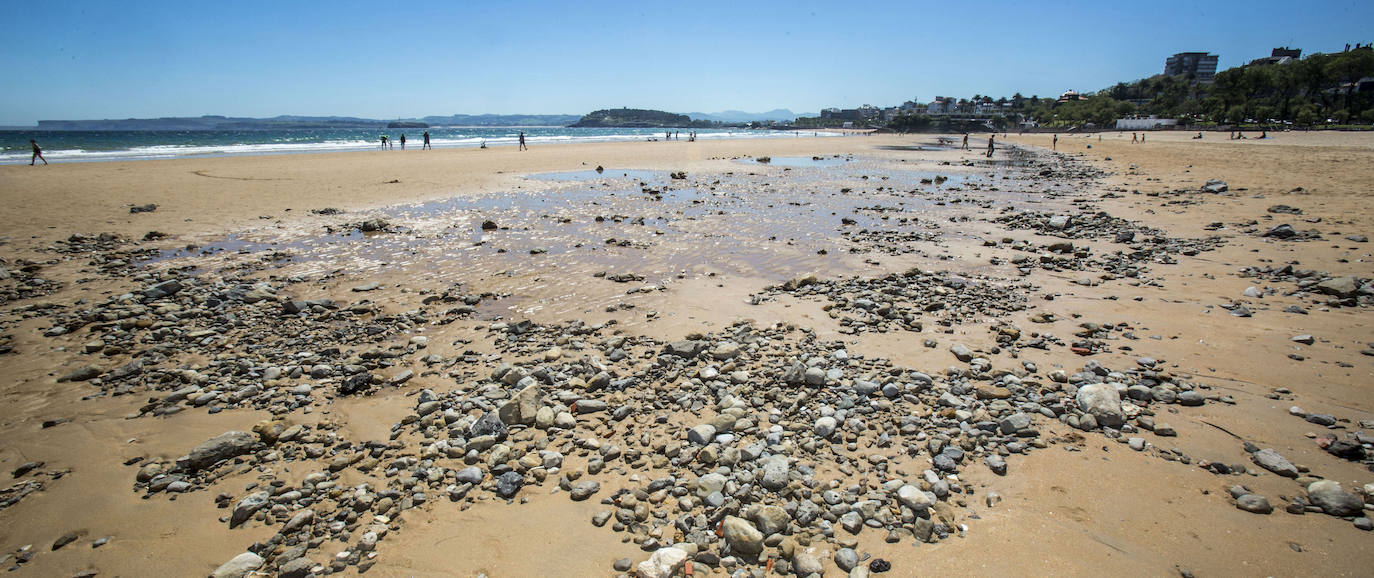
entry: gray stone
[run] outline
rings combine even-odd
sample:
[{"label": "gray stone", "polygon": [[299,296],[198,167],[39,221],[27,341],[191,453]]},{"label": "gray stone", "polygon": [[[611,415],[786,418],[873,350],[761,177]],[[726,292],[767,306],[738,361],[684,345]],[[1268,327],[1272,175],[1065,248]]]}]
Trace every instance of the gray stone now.
[{"label": "gray stone", "polygon": [[271,495],[270,492],[263,491],[248,495],[238,502],[233,509],[230,522],[230,528],[237,527],[252,517],[256,512],[269,504]]},{"label": "gray stone", "polygon": [[573,501],[584,501],[596,493],[600,490],[600,483],[593,480],[589,480],[577,484],[570,492],[570,496]]},{"label": "gray stone", "polygon": [[1000,432],[1005,435],[1011,435],[1019,431],[1029,428],[1031,422],[1031,418],[1027,413],[1018,412],[1000,421],[999,427]]},{"label": "gray stone", "polygon": [[687,437],[690,442],[697,445],[705,445],[711,443],[717,433],[715,427],[709,424],[703,424],[690,428],[687,433]]},{"label": "gray stone", "polygon": [[245,552],[236,556],[213,571],[210,578],[244,578],[264,565],[265,561],[261,556],[250,552]]},{"label": "gray stone", "polygon": [[985,463],[990,470],[997,475],[1006,475],[1007,469],[1007,464],[1001,456],[996,454],[989,454],[985,459]]},{"label": "gray stone", "polygon": [[858,566],[859,560],[857,552],[850,548],[842,548],[835,553],[834,558],[835,565],[845,572],[849,572]]},{"label": "gray stone", "polygon": [[1094,417],[1098,425],[1108,427],[1118,427],[1124,423],[1124,418],[1119,393],[1114,385],[1105,383],[1092,383],[1079,388],[1076,398],[1077,403],[1080,410]]},{"label": "gray stone", "polygon": [[970,362],[975,356],[973,351],[962,343],[956,343],[950,346],[949,350],[960,362]]},{"label": "gray stone", "polygon": [[239,431],[230,431],[200,444],[191,450],[186,460],[187,467],[192,471],[203,469],[221,461],[249,453],[259,440],[259,436],[251,432]]},{"label": "gray stone", "polygon": [[313,561],[307,558],[296,558],[285,563],[278,567],[279,578],[305,578],[310,574],[310,570],[316,565]]},{"label": "gray stone", "polygon": [[1353,276],[1345,276],[1328,279],[1317,284],[1315,288],[1319,292],[1344,298],[1352,297],[1359,291],[1360,287],[1358,279]]},{"label": "gray stone", "polygon": [[1321,508],[1323,512],[1333,516],[1354,516],[1362,513],[1363,499],[1355,493],[1344,490],[1338,482],[1327,480],[1318,480],[1307,487],[1308,498],[1311,503]]},{"label": "gray stone", "polygon": [[783,488],[787,485],[790,470],[789,466],[788,457],[781,455],[775,455],[768,458],[763,465],[760,481],[764,488],[771,490],[779,490]]},{"label": "gray stone", "polygon": [[1273,449],[1264,449],[1252,454],[1252,461],[1263,468],[1278,475],[1289,478],[1297,478],[1299,474],[1298,468]]},{"label": "gray stone", "polygon": [[796,552],[793,556],[792,560],[793,570],[796,576],[803,577],[813,575],[824,575],[825,569],[820,559],[816,556],[808,552]]},{"label": "gray stone", "polygon": [[824,416],[816,420],[814,427],[814,431],[817,436],[823,438],[828,438],[835,433],[838,424],[834,417]]},{"label": "gray stone", "polygon": [[519,492],[524,483],[523,477],[520,473],[514,472],[507,472],[496,477],[496,493],[503,498],[510,498]]},{"label": "gray stone", "polygon": [[1253,494],[1246,494],[1236,498],[1236,508],[1253,513],[1266,515],[1272,513],[1273,508],[1265,496]]},{"label": "gray stone", "polygon": [[484,477],[483,471],[478,466],[470,466],[456,472],[456,483],[480,484]]}]

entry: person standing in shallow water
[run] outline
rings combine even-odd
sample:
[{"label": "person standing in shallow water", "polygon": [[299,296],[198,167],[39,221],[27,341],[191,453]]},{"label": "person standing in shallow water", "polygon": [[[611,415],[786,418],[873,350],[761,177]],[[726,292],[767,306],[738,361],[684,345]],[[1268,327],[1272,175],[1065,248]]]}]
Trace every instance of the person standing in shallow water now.
[{"label": "person standing in shallow water", "polygon": [[407,139],[405,133],[402,133],[400,137],[400,143],[403,151],[404,149],[405,151],[406,141]]},{"label": "person standing in shallow water", "polygon": [[41,148],[37,145],[35,140],[31,139],[30,141],[32,149],[31,166],[34,166],[36,160],[43,160],[45,165],[49,164],[43,156]]},{"label": "person standing in shallow water", "polygon": [[519,146],[518,150],[523,151],[528,149],[526,142],[525,135],[522,130],[519,134]]},{"label": "person standing in shallow water", "polygon": [[422,150],[428,149],[432,149],[430,142],[430,136],[427,130],[423,134],[423,139]]}]

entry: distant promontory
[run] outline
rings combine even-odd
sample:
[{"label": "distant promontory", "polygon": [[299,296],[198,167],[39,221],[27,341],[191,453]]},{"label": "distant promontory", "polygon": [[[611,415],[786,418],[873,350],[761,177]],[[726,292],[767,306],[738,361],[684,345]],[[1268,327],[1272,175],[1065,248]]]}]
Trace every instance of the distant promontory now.
[{"label": "distant promontory", "polygon": [[569,127],[576,128],[708,128],[718,125],[709,121],[694,121],[686,115],[656,110],[620,108],[598,110],[587,114]]}]

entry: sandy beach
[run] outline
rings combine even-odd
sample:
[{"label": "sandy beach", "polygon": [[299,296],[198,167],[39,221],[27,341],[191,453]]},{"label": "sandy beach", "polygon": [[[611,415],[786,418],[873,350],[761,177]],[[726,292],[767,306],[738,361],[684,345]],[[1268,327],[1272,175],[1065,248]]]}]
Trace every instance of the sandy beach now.
[{"label": "sandy beach", "polygon": [[[998,135],[995,156],[939,145],[934,134],[585,144],[513,148],[383,151],[0,167],[0,465],[13,476],[0,486],[0,565],[22,576],[208,575],[246,551],[265,575],[544,576],[683,575],[685,557],[698,575],[866,575],[890,563],[890,575],[967,574],[1363,576],[1374,563],[1370,527],[1374,422],[1374,256],[1374,133],[1271,133],[1272,139],[1233,141],[1224,133],[1152,133],[1139,145],[1126,133],[1067,135]],[[657,551],[667,565],[641,567]]]}]

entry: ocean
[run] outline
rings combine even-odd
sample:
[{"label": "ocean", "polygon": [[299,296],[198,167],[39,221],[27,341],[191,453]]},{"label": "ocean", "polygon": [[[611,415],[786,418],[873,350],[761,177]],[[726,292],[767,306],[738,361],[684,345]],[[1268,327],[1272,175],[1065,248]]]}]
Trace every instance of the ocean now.
[{"label": "ocean", "polygon": [[[400,150],[399,139],[404,132],[407,138],[406,149],[421,148],[424,129],[360,129],[215,130],[207,131],[76,131],[0,130],[0,164],[27,164],[31,158],[29,139],[35,139],[49,162],[123,161],[197,157],[302,153],[365,150],[379,148],[382,134],[393,140],[393,148]],[[516,146],[519,132],[524,130],[528,146],[553,143],[634,141],[664,138],[664,129],[531,127],[430,127],[432,148],[479,147],[484,143],[489,147]],[[703,129],[696,131],[700,139],[745,138],[794,138],[796,133],[784,131],[735,129]],[[682,141],[687,138],[687,131],[680,131]]]}]

